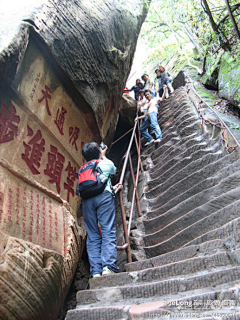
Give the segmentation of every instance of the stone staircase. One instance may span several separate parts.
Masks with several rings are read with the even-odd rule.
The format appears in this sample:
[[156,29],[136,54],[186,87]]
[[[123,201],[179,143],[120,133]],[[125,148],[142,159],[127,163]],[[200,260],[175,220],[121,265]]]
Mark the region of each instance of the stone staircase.
[[91,320],[144,319],[240,319],[239,294],[240,280],[240,155],[238,150],[229,154],[223,149],[220,134],[212,134],[212,127],[203,126],[195,107],[185,89],[181,87],[160,107],[159,120],[163,133],[163,139],[159,145],[151,145],[143,150],[142,158],[146,170],[145,174],[146,186],[140,203],[144,214],[138,221],[138,228],[132,231],[132,235],[138,237],[141,249],[145,254],[146,258],[126,265],[126,272],[92,279],[90,281],[90,290],[78,291],[76,309],[68,311],[66,320],[87,319]]

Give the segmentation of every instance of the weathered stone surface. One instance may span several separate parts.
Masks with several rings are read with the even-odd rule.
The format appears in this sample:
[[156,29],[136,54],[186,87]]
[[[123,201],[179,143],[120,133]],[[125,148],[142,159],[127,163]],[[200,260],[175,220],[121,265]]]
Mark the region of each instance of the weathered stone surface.
[[70,284],[69,279],[71,279],[76,262],[75,256],[78,251],[80,255],[83,247],[84,232],[80,230],[70,213],[66,211],[65,217],[66,225],[63,231],[65,238],[63,243],[59,242],[60,247],[64,245],[64,252],[58,253],[59,250],[51,249],[53,250],[46,249],[40,245],[36,245],[28,241],[24,241],[15,237],[7,236],[4,232],[0,232],[1,249],[0,264],[1,281],[0,292],[1,299],[0,310],[0,317],[2,320],[9,319],[15,320],[24,319],[34,319],[38,320],[47,319],[56,319],[60,308],[65,298],[65,294],[69,288]]
[[12,8],[13,18],[6,17],[1,25],[0,52],[0,173],[1,177],[0,188],[0,319],[23,320],[55,320],[71,283],[77,264],[82,252],[86,235],[81,218],[78,218],[81,227],[77,226],[77,218],[80,201],[75,195],[78,168],[84,162],[80,151],[85,142],[104,140],[109,145],[112,141],[117,123],[122,93],[131,65],[138,35],[146,14],[145,4],[140,1],[128,4],[112,1],[72,1],[38,0],[30,7],[23,5],[19,10]]
[[[212,125],[200,126],[196,111],[187,100],[183,88],[178,88],[170,98],[163,103],[158,116],[163,129],[163,139],[159,146],[152,145],[143,149],[144,168],[148,171],[144,174],[150,188],[144,188],[141,203],[145,203],[143,216],[138,220],[137,227],[131,235],[142,236],[148,246],[144,248],[150,259],[136,261],[125,266],[128,272],[91,279],[91,290],[77,293],[78,303],[76,311],[69,313],[70,319],[76,319],[87,313],[91,320],[98,310],[99,318],[110,317],[112,306],[126,307],[127,315],[120,314],[116,317],[127,319],[157,319],[163,316],[185,319],[189,318],[210,319],[217,317],[224,320],[231,310],[230,319],[237,319],[239,311],[239,249],[240,245],[239,224],[239,203],[240,199],[239,176],[239,151],[229,154],[223,148],[219,131],[213,132]],[[148,234],[151,229],[158,232]],[[155,219],[146,220],[150,217]]]
[[236,56],[235,59],[230,53],[226,52],[227,53],[220,53],[215,63],[211,68],[202,78],[202,82],[207,88],[217,90],[219,91],[219,96],[228,100],[236,107],[240,108],[240,84],[239,79],[240,67],[239,60]]
[[83,229],[76,224],[76,215],[79,205],[79,200],[75,195],[78,168],[83,161],[79,153],[82,143],[93,139],[93,135],[80,111],[67,93],[62,83],[35,44],[31,42],[18,69],[18,74],[12,87],[17,86],[17,93],[12,93],[8,90],[1,90],[1,131],[0,172],[1,176],[0,189],[0,228],[7,245],[1,244],[0,256],[1,260],[1,277],[3,281],[0,286],[1,293],[4,297],[4,303],[1,307],[1,319],[56,319],[69,287],[79,258],[83,249],[86,233]]
[[136,301],[143,302],[143,299],[155,298],[163,296],[172,295],[182,292],[200,289],[205,289],[205,293],[210,282],[213,287],[232,282],[237,281],[240,274],[240,267],[229,267],[224,270],[208,272],[207,274],[204,273],[192,276],[184,277],[184,276],[156,282],[136,285],[128,285],[109,288],[97,289],[82,291],[78,291],[77,298],[79,305],[83,305],[91,304],[95,306],[102,305],[112,305],[130,303],[136,303]]
[[97,289],[107,287],[112,287],[124,285],[133,283],[134,285],[142,283],[148,283],[166,279],[174,277],[178,275],[186,275],[195,273],[199,271],[210,270],[218,267],[231,265],[230,261],[225,251],[217,254],[211,255],[207,257],[197,257],[190,259],[176,262],[153,268],[149,268],[145,270],[124,273],[120,273],[116,275],[111,275],[107,277],[100,278],[94,278],[90,280],[90,289]]
[[128,94],[124,93],[121,100],[121,104],[119,112],[119,119],[123,128],[125,128],[125,131],[126,132],[128,128],[132,128],[134,124],[134,119],[136,118],[137,106],[137,101],[130,96]]
[[[106,138],[106,142],[111,143],[118,118],[117,113],[124,86],[129,73],[139,32],[147,12],[144,4],[140,1],[133,3],[118,2],[112,1],[108,2],[102,1],[95,2],[73,1],[63,1],[43,1],[41,5],[27,16],[19,27],[19,32],[13,37],[5,50],[1,52],[0,59],[1,63],[0,72],[0,79],[9,85],[15,77],[19,64],[24,56],[26,48],[31,40],[35,38],[42,50],[54,67],[60,66],[64,73],[60,70],[56,70],[62,77],[68,90],[71,90],[72,97],[77,105],[88,117],[92,124],[95,122],[102,138]],[[48,46],[50,52],[45,48],[44,43]]]
[[186,76],[184,72],[185,71],[180,71],[177,76],[173,79],[172,84],[172,85],[175,90],[182,86],[185,86],[186,82],[185,83]]
[[225,53],[222,58],[219,70],[218,78],[219,86],[219,93],[220,97],[222,97],[228,100],[234,105],[239,108],[240,108],[240,84],[239,80],[240,68],[239,61],[233,58],[231,54],[229,53]]
[[214,90],[218,90],[218,84],[219,86],[218,80],[219,70],[221,62],[222,54],[223,53],[221,53],[216,60],[214,64],[210,69],[211,70],[207,70],[207,74],[206,72],[204,76],[203,76],[201,80],[202,82],[206,87],[206,88]]

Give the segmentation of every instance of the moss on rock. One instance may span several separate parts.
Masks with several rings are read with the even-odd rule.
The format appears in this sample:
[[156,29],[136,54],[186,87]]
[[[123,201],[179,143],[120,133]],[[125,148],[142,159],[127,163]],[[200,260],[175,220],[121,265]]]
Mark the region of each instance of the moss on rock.
[[218,78],[219,86],[219,96],[228,100],[234,105],[239,108],[240,108],[240,57],[235,57],[235,58],[231,56],[231,53],[227,52],[223,55],[221,62],[219,70]]
[[216,90],[218,90],[218,77],[220,65],[221,63],[222,53],[220,53],[217,58],[216,60],[210,67],[204,75],[201,80],[203,84],[207,87],[210,87]]

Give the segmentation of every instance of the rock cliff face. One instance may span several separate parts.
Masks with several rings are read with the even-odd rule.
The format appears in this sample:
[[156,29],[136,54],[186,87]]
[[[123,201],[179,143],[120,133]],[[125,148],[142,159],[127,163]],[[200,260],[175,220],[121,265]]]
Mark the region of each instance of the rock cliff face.
[[[76,222],[79,202],[75,195],[78,168],[83,162],[80,152],[83,144],[93,140],[99,142],[102,138],[108,145],[112,141],[118,118],[119,103],[132,61],[139,31],[146,14],[145,5],[140,1],[136,1],[132,4],[119,1],[37,1],[38,7],[29,11],[24,10],[25,16],[20,19],[21,23],[9,29],[6,22],[0,41],[0,145],[0,278],[0,320],[34,320],[57,319],[58,312],[66,295],[83,248],[86,234],[83,225]],[[10,19],[7,23],[11,23],[18,19]],[[12,12],[17,12],[17,8],[12,8]]]
[[215,64],[212,67],[202,78],[202,82],[206,87],[210,87],[210,89],[219,90],[219,96],[230,101],[236,107],[240,108],[240,84],[239,80],[240,66],[239,58],[233,57],[230,53],[226,52],[225,54],[221,53],[216,60]]
[[[146,14],[146,9],[142,1],[131,2],[127,4],[123,1],[101,1],[48,1],[41,7],[24,19],[19,31],[7,49],[1,52],[0,81],[1,79],[10,84],[16,75],[19,64],[23,59],[26,49],[32,36],[34,38],[41,50],[63,81],[78,106],[87,113],[92,109],[96,118],[96,123],[102,137],[108,136],[107,142],[111,141],[117,121],[118,102],[121,96],[132,62],[138,35]],[[50,55],[44,47],[46,43],[50,53]],[[59,65],[62,70],[56,70]]]

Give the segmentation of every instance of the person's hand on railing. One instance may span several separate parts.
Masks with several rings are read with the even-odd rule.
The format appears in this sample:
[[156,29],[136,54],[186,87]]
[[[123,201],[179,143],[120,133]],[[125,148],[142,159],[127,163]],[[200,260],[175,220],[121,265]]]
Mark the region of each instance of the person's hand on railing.
[[117,184],[113,186],[113,191],[114,189],[115,194],[119,191],[123,189],[123,185],[121,183],[117,183]]

